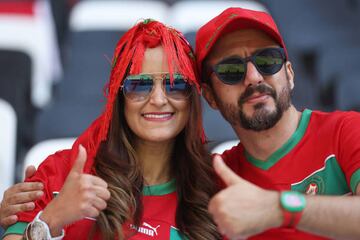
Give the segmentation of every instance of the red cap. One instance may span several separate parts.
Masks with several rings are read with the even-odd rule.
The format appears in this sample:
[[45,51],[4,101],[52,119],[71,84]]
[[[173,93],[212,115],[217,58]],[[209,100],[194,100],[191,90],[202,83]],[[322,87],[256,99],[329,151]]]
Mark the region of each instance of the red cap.
[[196,48],[195,50],[197,58],[197,64],[200,74],[202,71],[202,63],[207,56],[214,45],[218,39],[226,34],[236,30],[247,29],[257,29],[263,31],[276,41],[285,51],[286,57],[288,56],[286,48],[280,33],[272,17],[268,13],[246,9],[240,8],[228,8],[222,12],[222,13],[211,20],[199,29],[196,35]]

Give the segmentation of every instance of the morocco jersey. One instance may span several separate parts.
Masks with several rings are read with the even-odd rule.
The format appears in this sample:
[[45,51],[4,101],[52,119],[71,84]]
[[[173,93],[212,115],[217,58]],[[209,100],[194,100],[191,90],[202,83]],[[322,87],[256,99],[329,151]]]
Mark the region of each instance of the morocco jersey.
[[[176,227],[175,218],[177,205],[176,182],[173,180],[165,184],[149,186],[145,186],[143,190],[143,215],[140,226],[135,226],[131,224],[124,224],[123,229],[125,233],[130,233],[130,240],[176,240],[187,239]],[[49,157],[45,162],[41,164],[36,174],[30,181],[40,181],[44,183],[44,196],[39,200],[35,202],[35,210],[30,212],[23,212],[19,214],[19,222],[9,227],[4,235],[13,234],[17,234],[22,235],[28,222],[31,222],[39,211],[44,209],[49,202],[59,193],[71,168],[70,161],[67,160],[68,150],[57,153]],[[96,219],[85,218],[66,227],[64,240],[87,240],[96,220]],[[96,232],[93,239],[102,239],[100,232]]]
[[[355,112],[342,112],[326,113],[317,111],[313,111],[306,109],[303,112],[297,129],[288,141],[265,161],[261,161],[248,154],[241,143],[231,149],[224,152],[222,156],[225,162],[239,175],[243,178],[257,185],[266,189],[277,190],[291,190],[314,195],[345,195],[355,193],[360,180],[360,114]],[[294,229],[278,228],[269,230],[250,239],[272,240],[279,239],[325,239],[323,238]]]

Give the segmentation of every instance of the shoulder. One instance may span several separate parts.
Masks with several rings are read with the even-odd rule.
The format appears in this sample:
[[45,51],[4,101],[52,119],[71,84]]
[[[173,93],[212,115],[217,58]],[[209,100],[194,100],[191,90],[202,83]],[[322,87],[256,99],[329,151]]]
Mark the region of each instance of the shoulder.
[[311,126],[321,129],[326,129],[333,128],[339,130],[340,130],[344,127],[348,126],[352,128],[360,128],[360,117],[360,113],[352,111],[340,111],[330,112],[312,111],[311,116],[310,122]]
[[242,144],[240,142],[238,145],[234,146],[230,149],[224,151],[221,155],[221,156],[226,164],[230,166],[231,166],[235,163],[238,163],[240,157],[243,156],[244,150],[244,148]]
[[30,178],[26,179],[26,181],[37,181],[46,182],[50,179],[65,179],[70,169],[71,164],[70,159],[70,154],[71,150],[62,150],[48,156],[39,166],[35,174],[35,175]]
[[351,111],[339,111],[329,112],[325,112],[314,110],[313,110],[311,114],[311,118],[314,120],[319,120],[338,121],[343,121],[351,119],[355,119],[360,120],[360,114],[359,112]]

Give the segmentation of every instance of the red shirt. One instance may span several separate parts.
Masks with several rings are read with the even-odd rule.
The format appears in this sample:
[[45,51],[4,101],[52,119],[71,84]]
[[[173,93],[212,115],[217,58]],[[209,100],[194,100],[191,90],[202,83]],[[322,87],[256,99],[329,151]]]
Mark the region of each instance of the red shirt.
[[[164,184],[151,186],[145,186],[143,190],[143,214],[141,226],[135,226],[131,224],[124,224],[123,229],[125,233],[132,233],[131,240],[161,239],[165,240],[172,239],[185,239],[184,235],[176,228],[175,218],[177,205],[177,197],[175,180]],[[23,212],[19,214],[19,222],[31,222],[39,211],[43,210],[46,206],[60,191],[71,168],[71,150],[64,150],[48,157],[39,167],[34,177],[31,178],[31,181],[40,181],[44,183],[44,196],[35,203],[35,209],[30,212]],[[69,239],[86,240],[88,235],[95,223],[96,219],[83,219],[65,227],[65,235],[64,240]],[[23,234],[24,228],[14,226],[11,230],[6,232],[6,234],[14,233],[17,234]],[[94,239],[101,239],[101,233],[96,231]]]
[[[308,194],[335,195],[344,195],[354,193],[357,185],[360,181],[360,114],[353,112],[342,112],[326,113],[315,111],[305,110],[302,115],[298,128],[289,140],[265,161],[261,161],[256,159],[246,152],[242,144],[224,152],[222,156],[225,162],[241,177],[265,189],[278,190],[293,190]],[[249,239],[260,239],[264,240],[277,239],[324,239],[324,238],[303,232],[296,229],[277,228],[265,232]]]

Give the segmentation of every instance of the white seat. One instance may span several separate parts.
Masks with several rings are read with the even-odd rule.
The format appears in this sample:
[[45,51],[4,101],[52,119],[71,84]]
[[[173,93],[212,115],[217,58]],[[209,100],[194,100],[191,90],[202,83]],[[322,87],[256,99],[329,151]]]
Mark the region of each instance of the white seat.
[[25,52],[31,57],[33,64],[31,82],[31,100],[34,106],[42,108],[51,100],[53,81],[59,79],[62,73],[62,69],[60,61],[59,50],[58,50],[54,24],[52,20],[49,1],[37,0],[34,4],[34,15],[9,14],[5,13],[0,14],[0,48],[12,50],[19,50]]
[[238,140],[231,140],[223,142],[215,146],[211,151],[212,154],[221,154],[226,150],[228,150],[235,146],[237,146],[239,144],[240,140],[236,139]]
[[43,141],[38,143],[31,148],[27,153],[24,160],[24,171],[28,165],[33,165],[37,168],[41,163],[43,161],[47,158],[46,157],[56,152],[57,151],[65,149],[70,149],[72,146],[75,140],[75,138],[61,138],[57,139],[52,139]]
[[4,100],[0,99],[0,174],[1,178],[0,185],[0,198],[2,198],[3,192],[10,186],[14,183],[14,174],[16,150],[16,131],[17,120],[15,112],[11,105]]
[[192,32],[196,32],[200,27],[227,8],[230,7],[238,7],[260,11],[267,11],[266,7],[260,3],[248,0],[236,1],[209,1],[180,1],[174,4],[171,8],[171,10],[168,15],[170,19],[169,18],[170,25],[184,33]]
[[123,1],[103,0],[99,1],[81,1],[75,5],[70,14],[69,26],[71,31],[80,31],[103,30],[116,30],[123,29],[127,31],[130,27],[134,26],[136,22],[142,19],[151,18],[164,23],[166,19],[166,15],[168,14],[168,7],[165,3],[158,1],[132,1],[128,0]]

